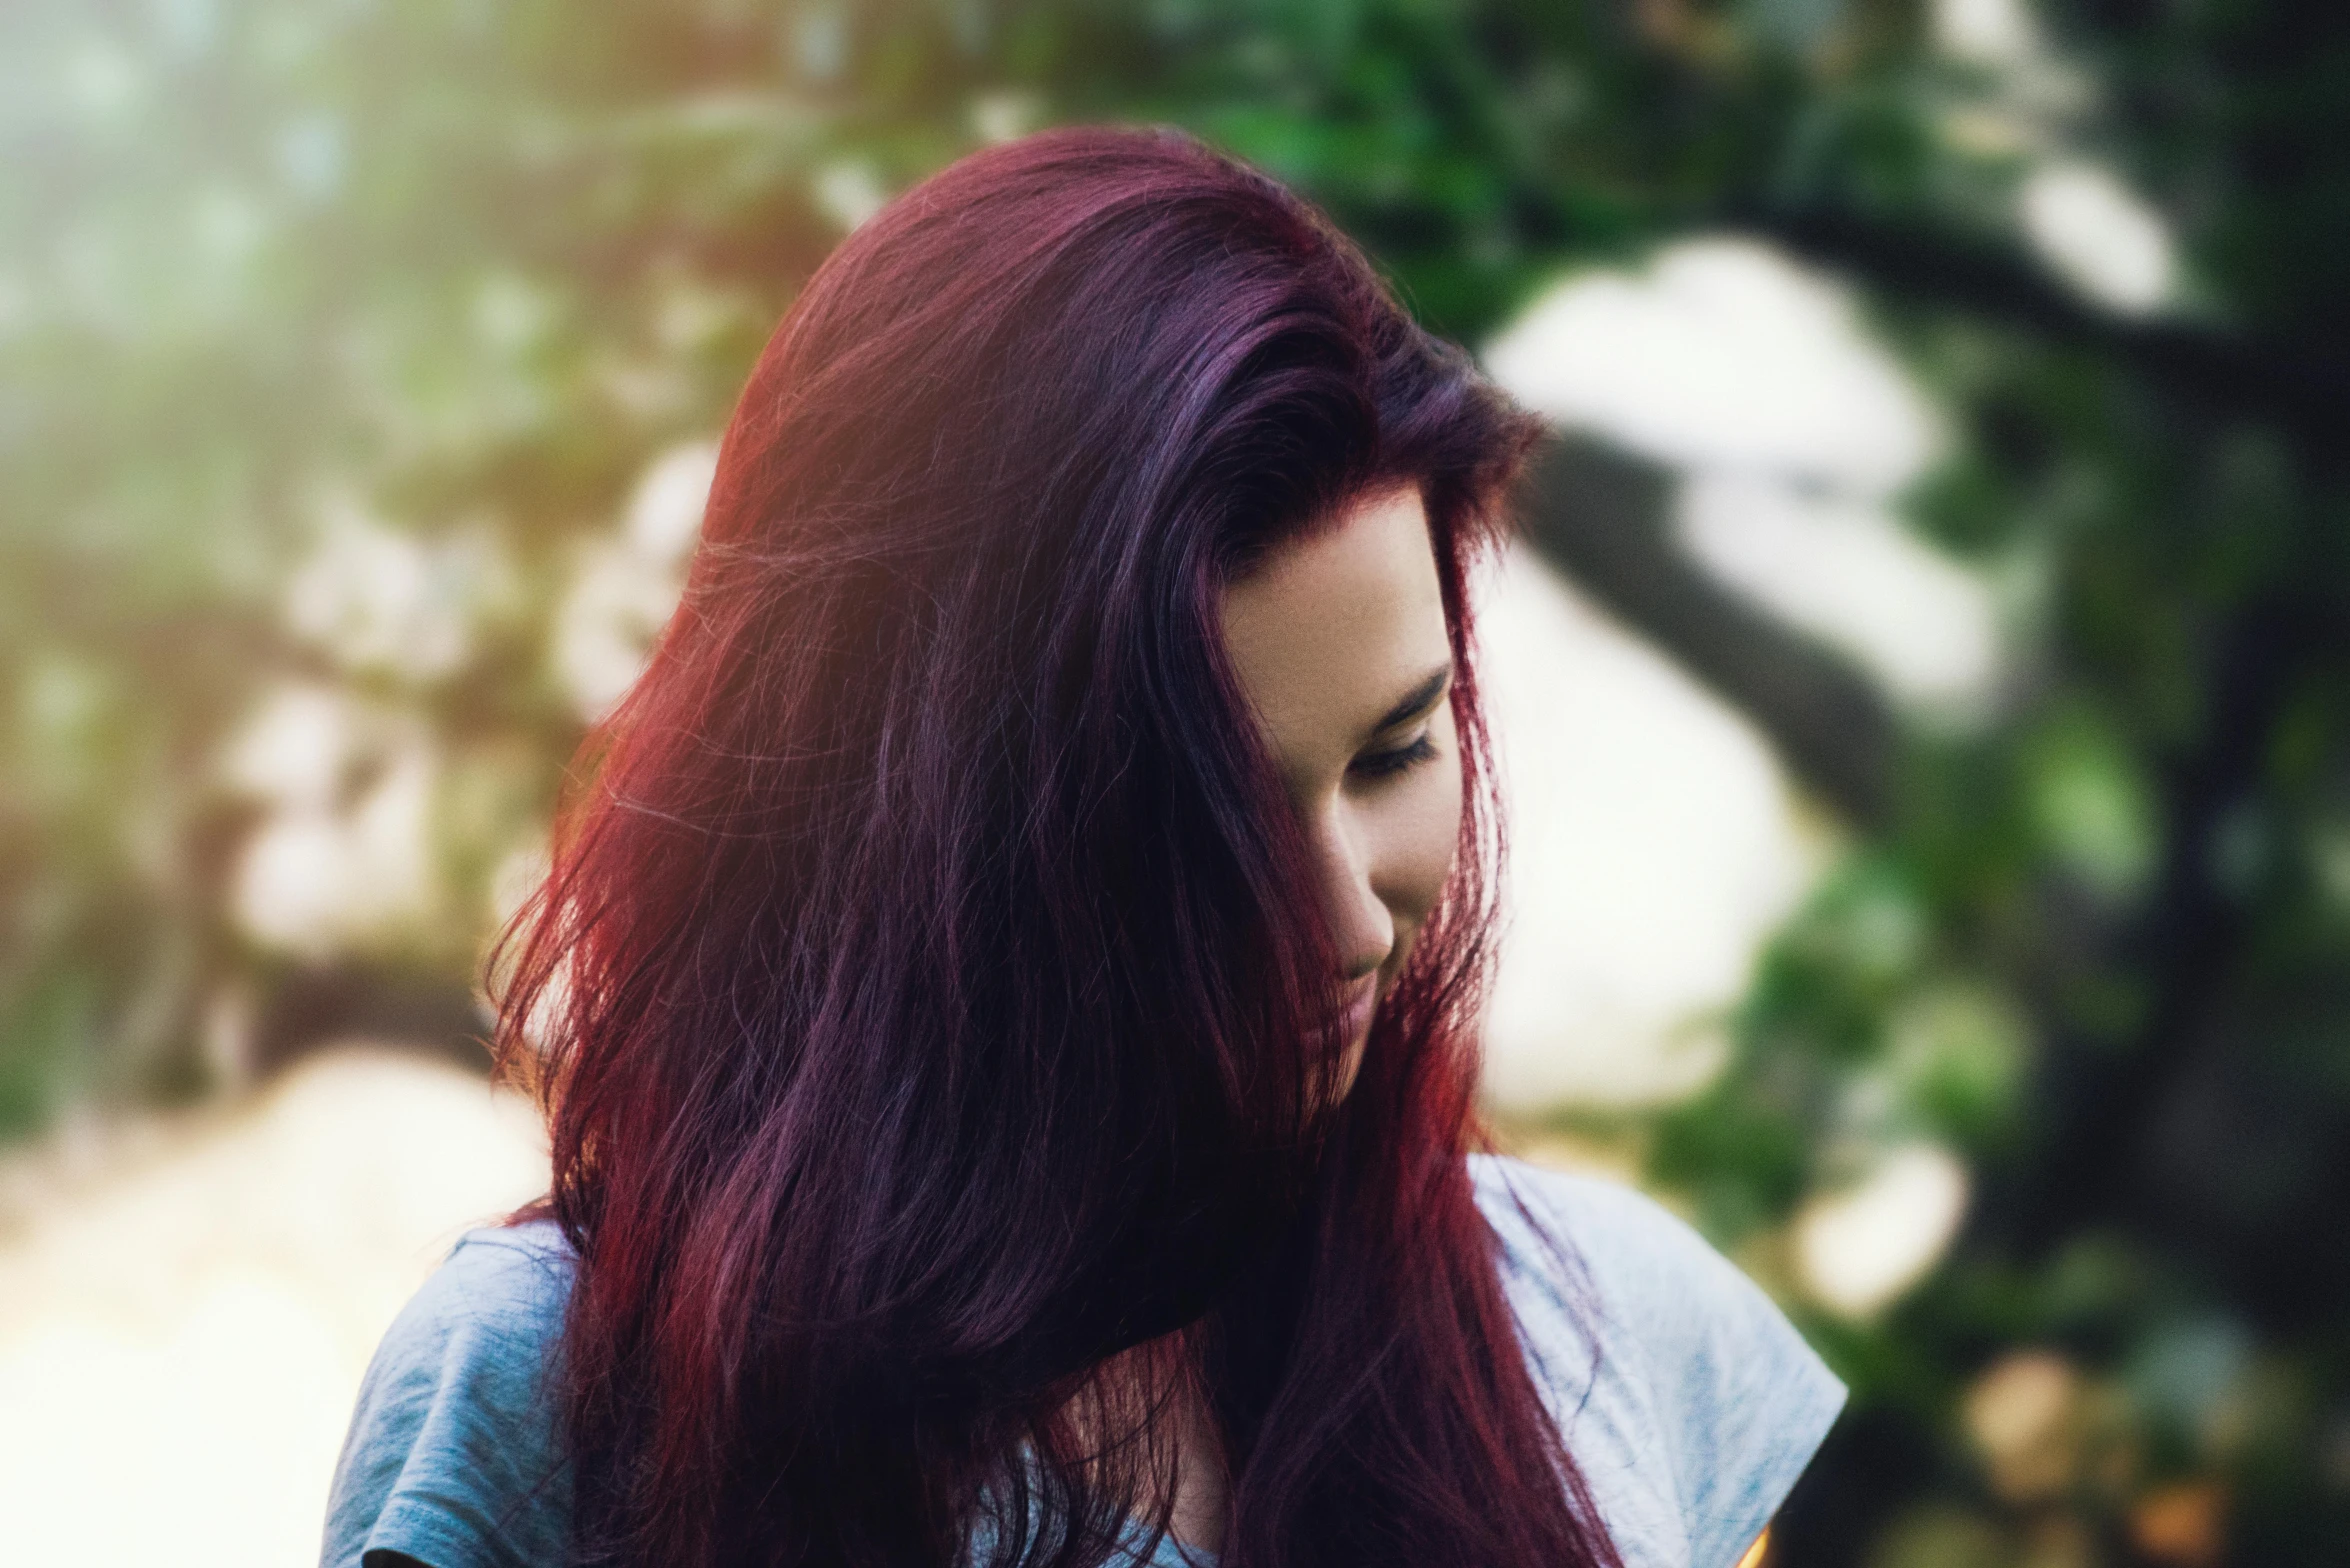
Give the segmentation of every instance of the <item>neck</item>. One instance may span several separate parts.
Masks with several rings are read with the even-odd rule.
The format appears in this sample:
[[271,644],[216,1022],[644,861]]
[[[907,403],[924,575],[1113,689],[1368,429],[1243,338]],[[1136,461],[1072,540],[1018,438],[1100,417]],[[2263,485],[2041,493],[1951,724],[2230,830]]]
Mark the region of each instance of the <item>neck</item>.
[[1196,1380],[1186,1380],[1181,1398],[1169,1415],[1177,1430],[1176,1466],[1170,1528],[1179,1543],[1219,1553],[1223,1550],[1228,1516],[1229,1484],[1227,1460],[1219,1427]]
[[1101,1365],[1086,1387],[1065,1409],[1081,1441],[1095,1449],[1135,1440],[1145,1459],[1138,1479],[1137,1517],[1148,1519],[1166,1511],[1170,1532],[1179,1545],[1219,1553],[1223,1550],[1228,1512],[1228,1463],[1221,1432],[1181,1333],[1124,1352]]

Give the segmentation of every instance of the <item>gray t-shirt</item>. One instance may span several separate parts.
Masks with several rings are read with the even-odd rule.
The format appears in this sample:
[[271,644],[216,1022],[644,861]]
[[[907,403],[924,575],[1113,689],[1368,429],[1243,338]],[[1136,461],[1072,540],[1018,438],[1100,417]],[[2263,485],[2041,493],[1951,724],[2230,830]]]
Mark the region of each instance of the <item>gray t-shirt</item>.
[[[1676,1216],[1627,1186],[1480,1155],[1470,1160],[1479,1202],[1502,1242],[1501,1274],[1535,1375],[1627,1568],[1734,1568],[1823,1440],[1847,1392],[1762,1292]],[[331,1491],[321,1568],[359,1568],[376,1552],[397,1552],[439,1568],[555,1568],[564,1561],[570,1476],[557,1461],[544,1370],[570,1285],[572,1254],[551,1222],[470,1231],[389,1328],[367,1373]],[[1519,1210],[1513,1194],[1572,1249],[1585,1278],[1570,1280]],[[1163,1568],[1183,1562],[1171,1540],[1149,1560]]]

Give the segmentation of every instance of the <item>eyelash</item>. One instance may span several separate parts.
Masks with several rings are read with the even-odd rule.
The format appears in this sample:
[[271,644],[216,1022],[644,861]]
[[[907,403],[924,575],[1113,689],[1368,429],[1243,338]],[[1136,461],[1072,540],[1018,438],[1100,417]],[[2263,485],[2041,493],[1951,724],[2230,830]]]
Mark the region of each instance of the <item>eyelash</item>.
[[1407,745],[1387,751],[1369,754],[1357,759],[1352,770],[1360,777],[1373,780],[1383,779],[1403,772],[1434,757],[1437,752],[1429,737],[1425,733]]

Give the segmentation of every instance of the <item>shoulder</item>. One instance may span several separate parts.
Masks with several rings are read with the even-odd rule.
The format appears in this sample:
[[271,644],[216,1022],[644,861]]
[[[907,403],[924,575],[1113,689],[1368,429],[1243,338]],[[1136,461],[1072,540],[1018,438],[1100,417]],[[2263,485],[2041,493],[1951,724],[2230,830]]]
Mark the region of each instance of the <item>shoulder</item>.
[[549,1372],[573,1278],[573,1255],[552,1221],[468,1232],[387,1329],[365,1376],[330,1494],[322,1568],[357,1568],[370,1551],[395,1551],[437,1568],[532,1564],[560,1560],[568,1523],[569,1477],[560,1464]]
[[383,1341],[386,1351],[410,1345],[474,1339],[514,1347],[539,1344],[559,1330],[577,1260],[553,1220],[536,1220],[521,1225],[479,1228],[466,1232],[400,1313]]
[[1793,1329],[1760,1288],[1680,1217],[1635,1187],[1602,1177],[1562,1172],[1499,1156],[1472,1156],[1470,1163],[1478,1201],[1502,1244],[1504,1271],[1535,1292],[1572,1310],[1580,1297],[1642,1326],[1636,1338],[1617,1337],[1616,1348],[1640,1348],[1654,1355],[1700,1349],[1724,1333],[1756,1330],[1793,1335]]
[[1499,1241],[1499,1264],[1531,1365],[1630,1568],[1729,1568],[1762,1529],[1825,1436],[1845,1401],[1846,1390],[1766,1293],[1679,1217],[1636,1189],[1600,1178],[1560,1173],[1497,1157],[1477,1156],[1470,1161],[1478,1200]]

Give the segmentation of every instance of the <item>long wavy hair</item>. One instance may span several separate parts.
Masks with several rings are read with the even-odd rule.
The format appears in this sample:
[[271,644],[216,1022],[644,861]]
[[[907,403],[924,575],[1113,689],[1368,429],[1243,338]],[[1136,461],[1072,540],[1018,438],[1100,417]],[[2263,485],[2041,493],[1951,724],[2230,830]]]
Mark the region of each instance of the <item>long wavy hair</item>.
[[[574,1474],[576,1562],[642,1568],[941,1568],[970,1561],[1078,1568],[1168,1529],[1177,1399],[1212,1412],[1230,1475],[1225,1568],[1552,1568],[1617,1560],[1527,1369],[1465,1163],[1498,840],[1462,581],[1538,428],[1408,317],[1355,246],[1280,185],[1174,131],[1065,129],[974,153],[886,205],[817,270],[770,340],[732,417],[682,603],[639,683],[591,739],[544,887],[501,944],[501,1062],[540,1094],[553,1132],[551,1210],[578,1255],[555,1381]],[[1342,982],[1304,840],[1219,642],[1218,595],[1269,551],[1331,523],[1354,501],[1408,483],[1424,499],[1456,663],[1451,695],[1468,795],[1455,871],[1378,1013],[1352,1090],[1333,1096]]]

